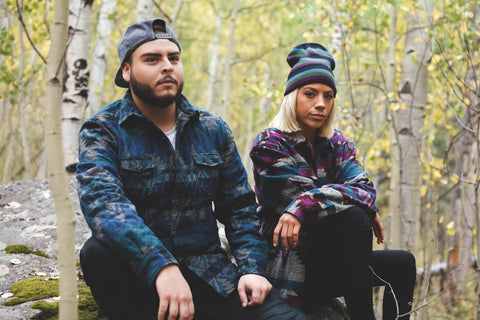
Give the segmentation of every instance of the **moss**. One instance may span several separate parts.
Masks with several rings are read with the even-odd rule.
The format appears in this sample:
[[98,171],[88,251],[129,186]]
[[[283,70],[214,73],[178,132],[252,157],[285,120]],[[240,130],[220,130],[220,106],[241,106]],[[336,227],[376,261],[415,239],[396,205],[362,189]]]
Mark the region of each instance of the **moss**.
[[[57,320],[58,318],[58,303],[51,303],[44,301],[39,301],[32,304],[30,308],[41,310],[42,312],[40,316],[35,319],[42,320]],[[78,318],[81,319],[83,318]]]
[[[13,306],[24,302],[50,298],[58,296],[58,279],[32,278],[22,280],[10,286],[10,290],[15,298],[2,303],[7,306]],[[99,308],[93,297],[89,288],[82,279],[77,282],[78,288],[78,293],[79,297],[78,304],[79,319],[86,320],[97,320],[100,316]],[[43,320],[54,320],[58,319],[58,303],[54,302],[38,301],[31,305],[32,308],[41,310],[42,314],[36,319]]]
[[37,300],[49,298],[54,297],[59,295],[58,290],[58,279],[46,280],[42,277],[43,278],[35,278],[25,279],[18,282],[10,286],[10,292],[16,297],[3,303],[4,305],[9,306],[20,304],[24,302]]
[[27,246],[25,245],[20,245],[16,244],[18,245],[10,245],[6,247],[4,249],[6,253],[11,254],[32,254],[43,257],[48,258],[49,258],[49,256],[42,252],[37,250],[33,250]]

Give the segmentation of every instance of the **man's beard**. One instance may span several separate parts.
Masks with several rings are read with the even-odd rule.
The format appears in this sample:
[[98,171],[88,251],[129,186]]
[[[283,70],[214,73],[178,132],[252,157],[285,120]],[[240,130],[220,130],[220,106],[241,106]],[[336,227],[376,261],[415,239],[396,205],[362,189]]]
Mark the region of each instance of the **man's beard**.
[[154,88],[148,84],[137,81],[132,71],[130,77],[130,86],[133,93],[141,100],[145,103],[153,107],[164,108],[169,106],[176,101],[176,99],[180,96],[183,89],[183,82],[178,83],[178,89],[176,95],[165,96],[163,97],[159,97],[154,94]]

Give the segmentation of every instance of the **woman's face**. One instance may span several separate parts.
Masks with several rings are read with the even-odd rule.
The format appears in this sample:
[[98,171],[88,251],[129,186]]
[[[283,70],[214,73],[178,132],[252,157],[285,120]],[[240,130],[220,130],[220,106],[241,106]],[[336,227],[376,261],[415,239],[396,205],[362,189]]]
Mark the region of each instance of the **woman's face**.
[[332,88],[322,83],[313,83],[302,86],[298,90],[296,101],[296,118],[301,128],[300,132],[308,139],[313,139],[317,131],[325,122],[333,107],[334,96],[334,92]]

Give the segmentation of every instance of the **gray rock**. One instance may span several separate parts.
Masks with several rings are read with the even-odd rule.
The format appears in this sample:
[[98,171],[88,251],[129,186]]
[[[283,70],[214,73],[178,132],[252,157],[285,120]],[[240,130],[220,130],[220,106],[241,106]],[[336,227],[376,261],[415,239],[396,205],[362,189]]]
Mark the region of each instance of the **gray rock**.
[[[57,248],[56,219],[53,200],[50,193],[47,179],[33,179],[12,182],[8,184],[0,186],[0,319],[34,319],[41,311],[29,308],[31,303],[26,303],[12,307],[8,307],[1,305],[7,299],[1,298],[2,293],[9,292],[9,286],[20,280],[37,276],[58,276]],[[71,176],[68,180],[71,195],[73,203],[76,222],[75,229],[75,248],[77,256],[82,245],[90,236],[90,232],[79,209],[75,178]],[[49,259],[31,254],[6,254],[4,250],[7,245],[23,244],[34,250],[38,250],[48,255]]]

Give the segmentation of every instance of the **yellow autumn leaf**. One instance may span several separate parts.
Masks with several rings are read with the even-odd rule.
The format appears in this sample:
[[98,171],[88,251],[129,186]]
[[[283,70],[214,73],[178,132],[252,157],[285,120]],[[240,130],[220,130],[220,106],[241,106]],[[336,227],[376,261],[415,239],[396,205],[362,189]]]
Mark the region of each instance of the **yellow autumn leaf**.
[[427,187],[426,185],[422,185],[420,189],[420,194],[423,198],[425,196],[427,191]]
[[456,222],[452,221],[447,224],[447,234],[453,236],[454,236],[456,231],[455,228],[455,223]]
[[459,179],[457,175],[452,175],[450,178],[451,181],[455,184],[459,182]]
[[393,103],[390,105],[390,109],[393,111],[396,111],[400,109],[400,105],[397,103]]

